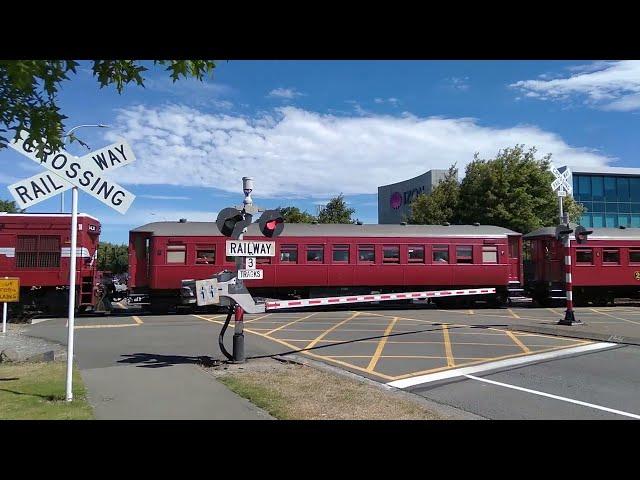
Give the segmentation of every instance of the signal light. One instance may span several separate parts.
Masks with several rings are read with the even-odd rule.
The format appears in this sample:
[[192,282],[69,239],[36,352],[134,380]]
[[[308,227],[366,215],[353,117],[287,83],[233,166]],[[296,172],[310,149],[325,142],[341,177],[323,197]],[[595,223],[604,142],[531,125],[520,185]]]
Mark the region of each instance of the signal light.
[[247,214],[243,214],[239,209],[229,207],[224,209],[219,212],[216,222],[217,227],[224,236],[238,239],[245,227],[248,227],[251,223],[251,215]]
[[284,228],[284,219],[280,211],[276,209],[277,210],[267,210],[263,212],[258,222],[260,230],[264,236],[269,237],[275,237],[281,234]]
[[577,226],[575,230],[575,237],[576,239],[579,244],[585,243],[587,240],[588,235],[592,234],[594,230],[588,230],[583,226]]
[[555,232],[555,236],[557,240],[562,240],[563,237],[568,235],[572,233],[574,231],[569,226],[560,224],[562,225],[557,225]]

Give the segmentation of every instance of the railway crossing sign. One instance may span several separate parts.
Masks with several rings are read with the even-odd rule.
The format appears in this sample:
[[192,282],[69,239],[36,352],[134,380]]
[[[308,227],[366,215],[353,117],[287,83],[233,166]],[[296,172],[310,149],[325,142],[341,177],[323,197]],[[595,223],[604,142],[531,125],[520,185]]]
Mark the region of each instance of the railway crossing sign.
[[257,241],[235,240],[226,240],[226,255],[236,257],[275,257],[275,241]]
[[249,270],[253,270],[256,269],[256,257],[246,257],[245,260],[245,269]]
[[248,280],[253,279],[262,280],[264,271],[260,269],[238,269],[238,278],[242,280]]
[[47,169],[51,173],[45,172],[13,184],[9,186],[10,192],[18,205],[22,208],[26,208],[56,195],[73,187],[77,187],[120,213],[125,214],[135,199],[135,195],[111,180],[104,177],[104,173],[134,162],[135,157],[131,148],[126,141],[118,142],[99,149],[79,158],[72,155],[63,150],[46,154],[42,161],[36,156],[36,150],[32,142],[26,142],[27,132],[21,131],[19,140],[10,141],[9,146]]
[[551,186],[554,191],[556,191],[557,195],[563,197],[567,195],[567,194],[571,195],[573,190],[572,186],[570,182],[571,176],[571,172],[567,166],[562,173],[552,165],[551,170],[556,179],[552,182]]
[[219,297],[217,287],[217,281],[215,278],[213,279],[202,280],[196,281],[196,297],[197,305],[200,306],[210,305],[219,303]]

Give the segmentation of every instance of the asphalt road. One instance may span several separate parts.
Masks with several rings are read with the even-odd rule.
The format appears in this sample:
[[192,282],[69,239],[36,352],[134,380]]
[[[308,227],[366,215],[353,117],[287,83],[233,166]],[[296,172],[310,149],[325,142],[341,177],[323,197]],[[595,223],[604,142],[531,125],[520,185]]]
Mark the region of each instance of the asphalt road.
[[[508,309],[456,310],[415,309],[399,310],[351,310],[316,312],[280,312],[245,316],[245,343],[248,358],[296,353],[380,382],[399,387],[432,400],[492,419],[623,419],[640,418],[640,348],[582,339],[509,330],[511,325],[525,318],[552,319],[559,314],[551,309]],[[231,392],[211,390],[195,365],[203,358],[224,359],[216,343],[224,315],[196,315],[84,317],[76,320],[76,358],[100,418],[222,418],[220,407],[232,418],[254,418],[258,413],[231,395],[221,406],[205,397],[223,397]],[[66,343],[65,319],[53,319],[32,326],[29,334]],[[629,307],[614,313],[618,320],[605,313],[591,312],[591,322],[635,322],[640,310]],[[233,323],[226,336],[226,349],[232,351]]]

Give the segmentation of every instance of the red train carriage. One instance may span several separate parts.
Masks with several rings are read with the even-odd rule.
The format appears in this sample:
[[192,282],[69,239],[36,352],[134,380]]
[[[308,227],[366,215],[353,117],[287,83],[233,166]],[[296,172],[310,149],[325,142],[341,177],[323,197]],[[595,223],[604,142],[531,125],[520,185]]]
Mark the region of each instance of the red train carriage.
[[[585,305],[589,303],[600,306],[613,302],[615,297],[621,298],[640,298],[640,228],[619,229],[613,228],[592,228],[593,232],[584,243],[578,243],[572,235],[571,244],[573,295],[575,305]],[[555,239],[555,227],[546,227],[524,235],[526,289],[533,299],[546,306],[556,301],[563,302],[565,298],[564,279],[565,270],[564,263],[565,252],[561,241]]]
[[[494,300],[504,303],[510,291],[519,291],[522,279],[521,234],[501,227],[472,225],[436,226],[401,225],[299,224],[286,224],[282,235],[276,238],[276,257],[258,258],[258,268],[264,270],[264,280],[247,280],[246,285],[254,296],[273,298],[296,296],[304,298],[377,292],[381,293],[457,287],[495,287],[498,293]],[[226,237],[222,236],[213,222],[153,222],[130,231],[129,264],[131,298],[149,298],[152,310],[160,312],[179,303],[181,280],[186,279],[204,279],[225,269],[234,270],[234,258],[225,257]],[[246,240],[265,240],[253,223],[245,235]]]
[[[10,214],[2,212],[0,216],[0,276],[20,277],[20,303],[10,305],[20,312],[34,313],[43,312],[58,314],[67,313],[68,297],[71,214]],[[83,310],[96,304],[95,280],[97,263],[97,249],[101,227],[99,220],[86,214],[78,214],[76,298],[78,309]]]

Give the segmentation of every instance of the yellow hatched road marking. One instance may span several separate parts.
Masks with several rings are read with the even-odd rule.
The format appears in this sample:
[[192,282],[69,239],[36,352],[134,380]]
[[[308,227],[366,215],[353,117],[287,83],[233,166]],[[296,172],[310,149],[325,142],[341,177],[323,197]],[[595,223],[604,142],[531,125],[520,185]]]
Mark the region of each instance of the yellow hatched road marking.
[[601,311],[591,308],[590,310],[599,314],[603,314],[615,319],[620,320],[634,324],[639,325],[640,325],[640,322],[638,322],[630,320],[615,316],[603,311]]
[[143,324],[144,322],[137,316],[132,316],[133,320],[138,324]]
[[442,325],[442,329],[444,340],[445,351],[447,359],[447,365],[450,367],[454,367],[455,365],[454,357],[453,357],[450,338],[447,325]]
[[269,313],[264,315],[248,320],[244,321],[245,324],[254,322],[263,318],[265,318],[273,314],[271,313]]
[[474,311],[475,310],[469,309],[468,312],[469,315],[473,315],[475,314]]
[[308,344],[305,348],[309,349],[316,345],[319,341],[332,331],[356,317],[361,313],[359,312],[355,312],[355,313],[346,319],[336,324],[332,327],[326,330],[320,335],[314,339],[311,343]]
[[378,343],[376,350],[366,370],[373,372],[376,365],[381,355],[385,345],[388,339],[388,335],[392,332],[394,326],[398,320],[398,317],[394,317],[390,323],[385,330],[383,336]]
[[532,351],[523,343],[510,331],[505,331],[506,335],[513,340],[513,342],[517,344],[525,353],[529,353]]
[[124,324],[102,325],[90,325],[74,326],[74,329],[89,329],[110,328],[135,327],[138,327],[140,324],[135,323],[137,324]]
[[552,308],[547,308],[548,311],[550,311],[556,315],[564,315],[556,310],[557,309]]
[[266,335],[269,335],[288,326],[309,318],[314,315],[315,315],[320,312],[315,312],[306,316],[299,318],[298,319],[285,324],[281,326],[266,332]]
[[[380,358],[383,359],[445,359],[447,358],[442,356],[408,355],[381,355]],[[330,355],[325,358],[370,358],[370,355]],[[455,357],[461,359],[484,360],[489,360],[492,358],[480,357]]]
[[520,319],[520,316],[515,313],[511,308],[508,308],[507,310],[513,318]]

